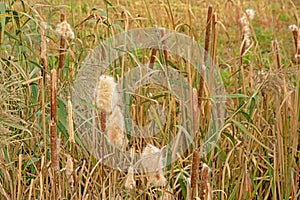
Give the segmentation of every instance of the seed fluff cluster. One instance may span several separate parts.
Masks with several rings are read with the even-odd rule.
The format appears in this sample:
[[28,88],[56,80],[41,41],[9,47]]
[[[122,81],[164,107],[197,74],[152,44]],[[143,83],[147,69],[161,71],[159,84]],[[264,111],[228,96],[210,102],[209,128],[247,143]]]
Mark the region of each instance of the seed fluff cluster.
[[165,186],[166,182],[166,178],[164,176],[163,169],[163,165],[162,154],[161,149],[158,148],[150,144],[147,144],[147,145],[144,149],[141,156],[141,162],[144,169],[147,174],[149,183],[154,185],[157,186]]
[[250,35],[251,37],[250,20],[253,20],[255,15],[255,11],[252,9],[247,9],[240,19],[241,20],[239,20],[242,27],[242,32],[243,38],[244,48],[248,48],[250,46],[251,42]]
[[124,135],[125,130],[124,117],[121,109],[118,105],[119,95],[117,87],[117,83],[115,82],[113,77],[106,75],[101,75],[98,84],[96,88],[96,92],[95,96],[96,100],[96,104],[100,111],[105,112],[108,119],[106,122],[107,139],[109,143],[121,149],[125,149],[127,142],[127,138],[125,134]]
[[61,22],[62,23],[57,24],[55,31],[59,36],[65,39],[69,39],[67,38],[74,39],[75,37],[75,35],[69,23],[65,20]]

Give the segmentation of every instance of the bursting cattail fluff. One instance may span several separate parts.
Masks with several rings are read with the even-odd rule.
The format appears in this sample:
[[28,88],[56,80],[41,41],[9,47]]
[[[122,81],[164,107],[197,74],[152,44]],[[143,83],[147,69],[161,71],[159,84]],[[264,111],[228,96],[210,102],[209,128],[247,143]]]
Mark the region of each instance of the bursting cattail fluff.
[[164,177],[163,168],[163,163],[161,149],[158,148],[150,144],[147,144],[147,145],[144,149],[141,156],[141,162],[142,166],[147,174],[149,183],[154,185],[157,186],[164,186],[166,183],[166,178]]
[[111,113],[112,111],[116,106],[118,102],[118,98],[117,83],[115,83],[114,78],[110,76],[106,75],[101,75],[99,79],[98,86],[97,84],[96,91],[96,104],[99,108],[107,113]]
[[72,187],[74,183],[73,175],[72,177],[72,175],[74,170],[73,167],[73,160],[71,156],[69,155],[67,155],[67,160],[65,168],[66,169],[65,174],[66,172],[66,177],[68,181],[68,182]]
[[295,43],[296,51],[295,58],[300,60],[300,49],[299,51],[300,47],[300,30],[298,26],[296,25],[290,25],[289,28],[290,30],[293,34]]
[[119,147],[117,148],[124,149],[126,146],[127,142],[127,138],[124,132],[125,130],[124,117],[119,106],[116,106],[111,115],[109,116],[107,126],[107,138],[109,143],[113,145]]
[[125,188],[129,189],[133,189],[134,188],[136,183],[134,179],[134,171],[133,167],[130,166],[128,169],[128,173],[125,181]]
[[240,19],[240,23],[242,27],[243,40],[244,44],[244,48],[248,48],[250,46],[251,42],[250,36],[251,36],[250,22],[249,21],[254,19],[255,13],[256,12],[252,9],[247,9],[245,13]]
[[67,38],[74,39],[75,37],[75,35],[69,23],[65,20],[61,22],[62,23],[57,24],[55,31],[59,36],[65,39],[69,39]]

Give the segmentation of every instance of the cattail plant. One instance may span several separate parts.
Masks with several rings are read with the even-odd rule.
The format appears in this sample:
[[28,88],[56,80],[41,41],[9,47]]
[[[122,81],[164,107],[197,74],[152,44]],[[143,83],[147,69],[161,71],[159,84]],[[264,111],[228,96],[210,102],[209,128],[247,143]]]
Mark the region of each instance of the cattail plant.
[[[251,43],[251,33],[250,20],[253,20],[255,15],[255,11],[252,9],[247,9],[240,19],[239,20],[241,26],[242,32],[242,40],[240,52],[240,71],[239,76],[241,77],[237,80],[239,80],[239,85],[242,85],[243,92],[245,92],[245,74],[243,64],[243,58],[246,52],[249,48]],[[254,86],[252,85],[252,81],[250,81],[250,87]],[[253,71],[251,67],[250,69],[250,73]],[[241,89],[239,89],[239,93],[241,93]],[[249,79],[252,80],[252,77]]]
[[147,144],[147,145],[144,149],[141,156],[141,163],[143,168],[147,175],[148,179],[148,184],[152,184],[156,186],[164,186],[166,183],[166,178],[164,177],[163,168],[163,162],[161,153],[161,149],[158,148],[150,144]]
[[68,97],[68,102],[67,106],[68,114],[68,122],[69,136],[69,140],[71,143],[75,143],[74,134],[73,119],[72,103],[71,102],[70,97]]
[[[292,31],[296,50],[295,58],[296,58],[297,65],[296,70],[297,70],[296,77],[296,86],[295,91],[293,95],[293,102],[294,107],[292,115],[291,132],[292,136],[290,137],[293,138],[292,147],[292,157],[295,158],[297,157],[297,150],[299,145],[298,141],[299,135],[299,131],[297,130],[299,126],[299,120],[298,115],[299,117],[300,96],[299,92],[300,88],[300,30],[298,26],[294,25],[290,25],[289,28]],[[299,173],[294,173],[294,177],[292,181],[293,182],[293,186],[291,189],[291,200],[296,199],[297,193],[298,190],[299,192]],[[296,161],[294,159],[292,162],[293,167],[297,169],[294,170],[299,172],[300,168],[300,164],[299,163],[297,167],[296,165]]]
[[99,109],[100,126],[100,130],[104,132],[106,129],[106,122],[107,114],[110,114],[112,111],[116,106],[119,98],[117,90],[117,85],[115,82],[113,77],[106,75],[101,75],[99,79],[99,81],[96,87],[95,96],[95,101],[96,105]]
[[50,134],[51,155],[51,162],[53,174],[53,191],[54,199],[56,199],[56,175],[58,171],[59,167],[59,163],[57,145],[57,138],[56,134],[57,130],[56,124],[57,118],[57,96],[56,98],[57,90],[57,74],[55,69],[54,68],[51,72],[51,111],[50,116],[51,114]]
[[195,149],[193,153],[192,164],[191,181],[192,197],[193,198],[195,198],[196,195],[197,185],[199,174],[199,151]]
[[117,148],[124,149],[126,146],[127,142],[127,138],[125,134],[124,133],[125,130],[124,117],[119,106],[117,106],[113,111],[111,115],[108,117],[107,134],[108,142],[113,145],[119,147]]
[[69,185],[71,189],[72,192],[74,185],[73,170],[74,172],[73,165],[73,159],[71,155],[67,155],[67,160],[65,168],[66,178]]
[[210,186],[209,182],[209,178],[210,168],[204,163],[202,167],[201,176],[200,193],[199,197],[200,199],[201,200],[207,200],[209,197],[211,192],[211,188],[208,186]]
[[96,91],[96,105],[97,105],[99,109],[104,111],[108,114],[110,114],[116,106],[118,102],[119,98],[119,97],[117,89],[117,83],[115,83],[114,78],[110,76],[106,75],[101,75],[99,79],[98,86],[97,84]]
[[131,165],[128,169],[128,172],[126,178],[125,183],[124,185],[126,189],[133,189],[136,185],[136,183],[134,177],[134,169]]
[[208,63],[207,62],[208,60],[210,40],[211,24],[213,9],[211,5],[208,8],[207,18],[206,27],[205,39],[204,52],[204,56],[203,60],[204,64],[203,63],[201,67],[200,78],[200,83],[198,95],[198,102],[200,108],[202,96],[204,91],[205,81],[205,71]]
[[253,20],[255,15],[255,11],[252,9],[247,9],[240,19],[239,21],[241,25],[242,31],[242,48],[241,55],[243,55],[246,49],[250,46],[251,42],[251,38],[250,40],[251,35],[250,20]]
[[61,14],[61,23],[57,24],[55,31],[60,37],[60,42],[59,59],[59,70],[61,75],[59,76],[61,77],[64,66],[65,56],[66,50],[65,45],[66,47],[66,40],[70,38],[70,39],[74,39],[75,37],[75,35],[69,23],[66,21],[65,16],[64,14]]

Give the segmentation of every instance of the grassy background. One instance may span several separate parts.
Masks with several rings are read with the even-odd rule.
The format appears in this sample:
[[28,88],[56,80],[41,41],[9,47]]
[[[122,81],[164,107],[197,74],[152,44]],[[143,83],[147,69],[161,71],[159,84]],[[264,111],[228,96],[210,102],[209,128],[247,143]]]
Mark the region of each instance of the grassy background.
[[[89,52],[102,41],[115,34],[135,28],[159,26],[187,34],[204,46],[207,9],[211,4],[218,17],[216,28],[216,64],[222,76],[227,93],[238,98],[227,98],[227,108],[226,119],[222,133],[215,149],[201,158],[199,169],[205,163],[211,168],[211,175],[208,182],[215,199],[298,199],[300,195],[299,188],[300,153],[299,148],[300,115],[299,108],[299,67],[295,58],[295,47],[292,33],[287,29],[290,24],[299,25],[300,5],[298,1],[274,1],[270,0],[256,1],[182,1],[178,0],[128,1],[123,0],[105,1],[23,1],[5,1],[0,3],[1,36],[0,71],[0,199],[54,199],[53,178],[50,162],[50,138],[49,134],[50,114],[50,70],[58,68],[59,59],[60,39],[53,30],[60,21],[60,14],[63,13],[75,32],[75,39],[67,40],[63,74],[59,78],[57,92],[58,99],[57,118],[57,129],[60,172],[58,171],[56,196],[61,199],[188,199],[191,190],[189,181],[191,176],[192,148],[170,168],[164,170],[168,182],[165,187],[148,186],[143,175],[137,175],[136,188],[129,190],[124,188],[125,173],[103,166],[81,146],[81,140],[77,137],[74,145],[69,142],[67,102],[70,90],[82,62]],[[255,17],[250,23],[252,44],[241,60],[242,29],[239,20],[247,8],[253,8],[256,13]],[[176,102],[175,98],[157,90],[159,88],[149,88],[162,97],[162,102],[170,112],[164,133],[174,132],[176,120]],[[46,22],[50,28],[46,29],[49,65],[47,70],[43,67],[40,54],[41,44],[41,21]],[[147,106],[141,99],[136,98],[131,107],[138,107],[131,112],[137,121],[146,114]],[[72,174],[74,184],[66,177],[65,170],[68,154],[73,158],[74,170]],[[276,61],[276,55],[271,42],[276,39],[280,49],[280,67]],[[200,119],[201,129],[197,144],[199,145],[207,127],[205,118]],[[188,76],[187,67],[175,58],[170,56],[170,62],[175,65],[177,61]],[[201,193],[201,170],[197,184],[197,192]],[[151,52],[145,51],[142,58],[147,62]],[[132,144],[142,147],[141,141],[132,140]],[[135,92],[140,95],[145,95],[142,89]],[[197,83],[193,82],[194,87],[198,88]],[[210,115],[204,112],[204,117]]]

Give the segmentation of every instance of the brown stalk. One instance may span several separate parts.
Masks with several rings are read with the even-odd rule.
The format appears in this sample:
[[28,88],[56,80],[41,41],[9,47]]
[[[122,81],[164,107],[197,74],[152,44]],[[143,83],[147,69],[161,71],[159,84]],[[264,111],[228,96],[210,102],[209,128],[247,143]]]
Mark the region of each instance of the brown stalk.
[[57,144],[57,138],[56,134],[57,130],[56,123],[57,117],[56,119],[57,107],[57,99],[56,95],[57,87],[57,73],[55,69],[54,68],[51,72],[51,115],[50,134],[51,156],[51,163],[53,175],[53,193],[55,200],[56,198],[56,172],[57,174],[59,168],[58,165]]
[[[149,68],[153,69],[154,64],[155,60],[155,57],[158,49],[153,48],[151,52],[149,67]],[[168,65],[168,54],[167,50],[163,50],[164,57],[166,66]],[[162,38],[164,35],[164,30],[160,30],[160,37]],[[164,40],[162,43],[164,44]]]
[[55,123],[56,123],[57,105],[56,93],[57,91],[57,73],[56,69],[52,69],[54,70],[51,70],[51,120]]
[[207,18],[206,31],[205,38],[204,55],[204,63],[201,70],[200,75],[200,83],[198,97],[199,101],[198,102],[200,107],[201,102],[201,98],[204,90],[205,76],[205,71],[207,64],[208,55],[210,42],[210,39],[211,23],[213,9],[211,5],[208,8]]
[[[295,25],[296,28],[292,31],[294,39],[296,51],[297,69],[297,85],[295,89],[294,99],[293,103],[294,107],[292,115],[291,134],[292,134],[291,138],[293,138],[292,145],[292,156],[294,159],[297,155],[297,149],[299,141],[298,140],[299,135],[297,131],[298,125],[299,108],[300,100],[299,96],[300,78],[300,32],[299,28]],[[293,184],[291,188],[291,198],[292,200],[296,199],[297,192],[299,189],[299,183],[297,183],[297,179],[299,179],[299,177],[296,172],[294,175],[294,179],[292,180]],[[297,162],[293,159],[292,164],[296,168],[295,170],[299,172],[300,170],[300,165],[299,163],[297,167],[293,164]]]
[[191,183],[192,195],[192,199],[194,199],[195,198],[197,194],[196,195],[197,188],[197,184],[199,173],[199,163],[200,161],[199,156],[199,152],[196,148],[193,153],[192,167],[191,178]]
[[45,150],[45,154],[46,154],[47,148],[47,141],[46,124],[46,116],[45,95],[45,81],[44,77],[40,80],[41,86],[41,98],[42,114],[42,122],[43,138],[44,146]]
[[281,69],[280,53],[278,42],[276,39],[272,41],[273,50],[275,55],[276,59],[277,68],[280,69]]
[[212,16],[212,64],[215,65],[216,63],[216,53],[217,47],[216,49],[217,34],[216,30],[217,18],[217,13],[215,12]]
[[155,60],[155,56],[156,56],[157,49],[152,49],[151,55],[150,58],[149,68],[152,69],[153,69],[154,64]]
[[[62,35],[60,41],[59,57],[59,70],[61,75],[62,75],[63,67],[64,69],[65,53],[66,52],[65,47],[66,40]],[[65,19],[65,16],[62,12],[61,17],[61,21],[62,23]]]

